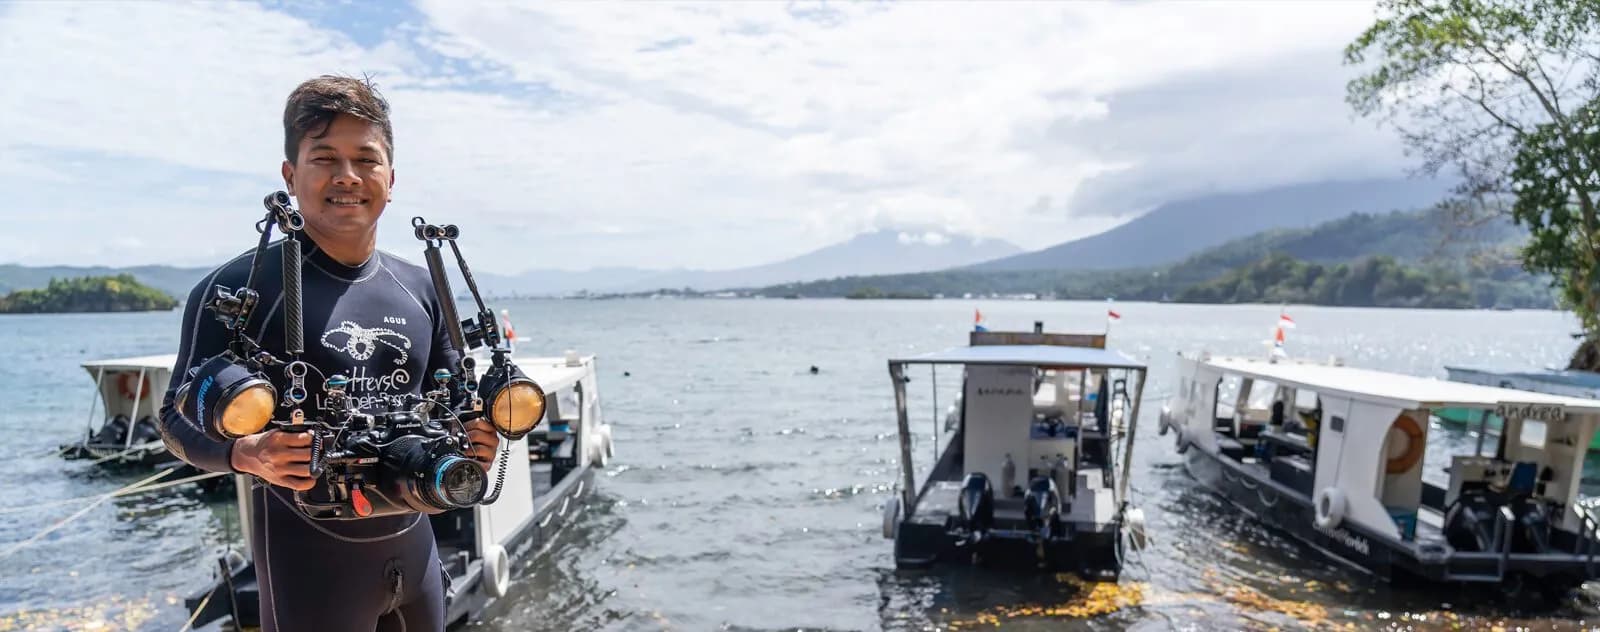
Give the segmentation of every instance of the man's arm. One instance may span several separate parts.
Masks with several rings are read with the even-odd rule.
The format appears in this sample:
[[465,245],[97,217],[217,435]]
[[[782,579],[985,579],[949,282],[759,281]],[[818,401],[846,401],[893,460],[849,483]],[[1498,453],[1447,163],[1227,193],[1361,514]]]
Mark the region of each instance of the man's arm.
[[174,405],[175,392],[187,379],[189,370],[225,349],[232,333],[222,323],[201,312],[211,295],[212,287],[218,272],[213,272],[192,290],[185,305],[179,349],[171,380],[161,407],[159,426],[162,438],[168,450],[181,459],[201,469],[214,472],[234,472],[230,460],[234,445],[234,440],[219,441],[213,440],[180,413]]

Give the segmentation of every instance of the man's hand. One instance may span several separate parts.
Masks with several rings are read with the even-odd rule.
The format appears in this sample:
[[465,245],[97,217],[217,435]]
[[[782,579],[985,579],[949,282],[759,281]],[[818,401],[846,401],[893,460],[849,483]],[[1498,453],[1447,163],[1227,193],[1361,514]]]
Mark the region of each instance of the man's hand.
[[236,440],[230,462],[235,470],[255,475],[271,484],[301,491],[311,489],[317,481],[310,476],[311,444],[311,434],[307,432],[288,432],[277,430],[269,431],[246,436]]
[[491,423],[485,419],[481,418],[465,424],[469,440],[467,448],[467,455],[480,463],[486,470],[492,467],[501,439]]

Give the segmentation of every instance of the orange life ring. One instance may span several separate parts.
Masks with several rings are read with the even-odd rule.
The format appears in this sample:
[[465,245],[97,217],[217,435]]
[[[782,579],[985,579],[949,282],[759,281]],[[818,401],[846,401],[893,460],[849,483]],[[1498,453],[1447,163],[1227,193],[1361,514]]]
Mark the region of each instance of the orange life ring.
[[[123,372],[118,375],[117,383],[120,394],[126,399],[133,400],[136,398],[136,394],[133,388],[133,382],[138,379],[138,374],[130,372]],[[150,389],[150,381],[147,375],[139,386],[137,396],[141,400],[148,396]]]
[[1399,456],[1388,459],[1386,466],[1386,474],[1397,474],[1410,471],[1421,459],[1425,451],[1425,443],[1423,430],[1412,416],[1400,414],[1393,423],[1390,429],[1397,429],[1406,435],[1408,443],[1405,452]]

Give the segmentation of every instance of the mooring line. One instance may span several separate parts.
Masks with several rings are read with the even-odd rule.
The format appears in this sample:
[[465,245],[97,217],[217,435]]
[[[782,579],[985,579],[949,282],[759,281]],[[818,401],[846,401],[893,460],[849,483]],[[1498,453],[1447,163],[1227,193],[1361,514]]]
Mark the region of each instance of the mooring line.
[[122,492],[132,489],[136,489],[160,479],[176,470],[175,466],[162,471],[133,484],[113,492],[101,495],[88,505],[69,516],[53,524],[26,540],[19,542],[0,553],[0,559],[4,559],[34,543],[63,526],[77,519]]

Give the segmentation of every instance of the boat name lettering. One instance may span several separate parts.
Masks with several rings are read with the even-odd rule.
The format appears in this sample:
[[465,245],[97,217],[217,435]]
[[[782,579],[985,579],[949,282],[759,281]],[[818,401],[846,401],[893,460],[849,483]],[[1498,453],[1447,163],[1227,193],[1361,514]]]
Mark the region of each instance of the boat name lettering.
[[1023,389],[1014,387],[1010,388],[1002,388],[998,387],[994,388],[979,387],[977,390],[977,396],[999,395],[1008,396],[1019,396],[1027,394]]
[[1364,555],[1370,554],[1370,546],[1366,539],[1352,533],[1340,527],[1328,528],[1324,528],[1319,525],[1315,528],[1320,532],[1337,541],[1349,548],[1357,551]]
[[1519,418],[1546,421],[1564,421],[1566,417],[1565,410],[1559,405],[1543,404],[1501,403],[1495,408],[1495,414],[1503,419]]

